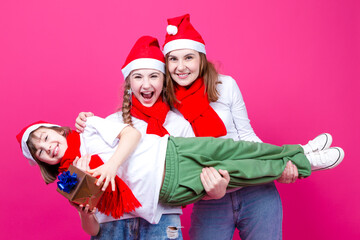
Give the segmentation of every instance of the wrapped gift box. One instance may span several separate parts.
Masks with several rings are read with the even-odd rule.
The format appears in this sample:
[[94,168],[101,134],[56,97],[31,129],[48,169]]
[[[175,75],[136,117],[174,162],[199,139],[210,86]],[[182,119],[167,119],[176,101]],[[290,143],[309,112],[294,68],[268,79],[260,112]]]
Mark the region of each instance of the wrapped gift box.
[[102,189],[101,191],[102,184],[99,186],[96,185],[97,178],[93,177],[90,175],[84,172],[72,165],[71,164],[68,170],[72,176],[75,172],[76,174],[77,183],[75,185],[70,191],[69,193],[62,191],[58,186],[57,191],[64,196],[70,201],[80,205],[80,204],[84,205],[89,204],[90,208],[88,209],[93,209],[98,203],[103,193]]

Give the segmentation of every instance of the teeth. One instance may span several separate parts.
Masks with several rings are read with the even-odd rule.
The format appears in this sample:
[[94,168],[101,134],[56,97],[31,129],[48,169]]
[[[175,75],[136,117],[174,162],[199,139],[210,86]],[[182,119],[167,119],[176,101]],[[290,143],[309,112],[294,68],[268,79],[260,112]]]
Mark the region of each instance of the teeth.
[[179,78],[187,78],[188,75],[189,77],[189,73],[185,73],[183,74],[177,74]]
[[54,156],[56,156],[58,152],[58,148],[59,150],[58,145],[54,150]]

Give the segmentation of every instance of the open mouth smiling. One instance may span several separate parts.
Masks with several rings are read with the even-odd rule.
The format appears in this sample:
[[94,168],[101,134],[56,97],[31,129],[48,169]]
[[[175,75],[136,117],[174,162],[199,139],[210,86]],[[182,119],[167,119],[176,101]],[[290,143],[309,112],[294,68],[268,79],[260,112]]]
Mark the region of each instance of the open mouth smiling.
[[53,155],[52,157],[58,156],[57,155],[59,151],[59,145],[58,145],[54,148]]
[[144,99],[151,99],[153,97],[154,93],[155,92],[142,92],[141,95]]

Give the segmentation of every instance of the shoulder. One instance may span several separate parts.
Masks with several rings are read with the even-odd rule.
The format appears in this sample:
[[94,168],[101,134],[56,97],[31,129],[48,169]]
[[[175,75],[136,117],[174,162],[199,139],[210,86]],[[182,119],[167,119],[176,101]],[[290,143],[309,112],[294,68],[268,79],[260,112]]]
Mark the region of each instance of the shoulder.
[[173,109],[168,112],[168,113],[165,121],[166,125],[175,126],[173,127],[179,128],[184,127],[191,126],[190,124],[177,109]]
[[223,84],[219,84],[219,85],[230,86],[228,87],[232,86],[237,85],[237,84],[235,80],[235,79],[230,76],[219,74],[219,78],[218,76],[219,81]]
[[114,113],[106,117],[106,120],[114,121],[119,122],[123,122],[122,113],[122,111],[120,111],[115,113]]
[[170,110],[167,115],[166,118],[166,119],[170,121],[170,120],[175,121],[183,121],[184,119],[181,115],[173,110]]
[[166,127],[181,128],[181,127],[189,125],[190,126],[189,122],[182,116],[180,112],[176,111],[176,109],[172,110],[170,110],[167,115],[165,120],[164,127],[166,124]]
[[92,127],[96,129],[108,129],[121,127],[122,128],[128,125],[123,123],[124,122],[116,121],[110,118],[107,118],[105,119],[97,116],[87,117],[87,121],[86,123],[88,128],[88,126]]
[[177,137],[192,137],[194,136],[192,128],[189,122],[183,117],[181,113],[175,109],[169,111],[166,118],[164,123],[164,127],[166,128],[170,135]]
[[240,90],[237,83],[233,77],[225,75],[220,75],[219,73],[219,80],[221,83],[217,85],[217,90],[219,91],[220,97],[227,97],[232,98],[234,94],[239,94]]
[[105,119],[97,116],[90,116],[92,117],[88,117],[86,123],[88,125],[95,125],[104,121],[105,121]]

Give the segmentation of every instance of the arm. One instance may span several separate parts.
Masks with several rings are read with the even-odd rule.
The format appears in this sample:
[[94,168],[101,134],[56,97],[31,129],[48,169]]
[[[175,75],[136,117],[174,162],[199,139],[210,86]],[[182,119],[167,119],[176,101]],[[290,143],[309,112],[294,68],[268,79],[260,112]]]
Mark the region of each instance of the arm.
[[85,207],[82,205],[78,205],[74,203],[70,202],[70,204],[76,208],[79,214],[81,222],[82,227],[84,231],[88,234],[92,236],[96,236],[98,233],[100,229],[100,226],[95,216],[95,214],[96,208],[95,208],[92,210],[89,209],[89,205],[86,205]]
[[100,176],[96,184],[99,185],[105,180],[104,185],[102,189],[104,192],[111,181],[112,190],[115,191],[115,177],[118,169],[121,165],[136,148],[141,138],[140,132],[134,128],[130,126],[126,126],[122,130],[118,136],[119,142],[115,151],[113,155],[106,163],[99,167],[88,171],[90,173],[95,177]]
[[[78,205],[72,202],[69,203],[74,207],[75,207],[79,214],[81,222],[82,227],[85,232],[92,236],[96,236],[100,230],[100,226],[95,216],[96,207],[90,211],[88,203],[85,207],[82,205]],[[73,165],[83,171],[88,171],[89,169],[90,155],[85,155],[80,158],[76,157],[75,161],[74,159]]]
[[230,91],[228,95],[231,99],[230,100],[230,109],[232,116],[233,122],[235,126],[238,135],[241,140],[247,141],[262,142],[257,136],[254,131],[250,123],[247,112],[246,106],[239,88],[237,84],[233,78],[227,77],[230,79],[224,79],[223,84],[225,84],[228,86],[224,86],[225,92],[220,94],[226,94],[227,91]]

